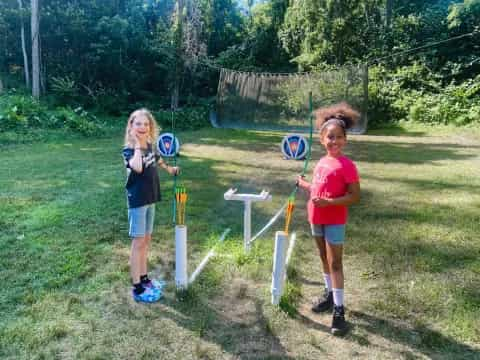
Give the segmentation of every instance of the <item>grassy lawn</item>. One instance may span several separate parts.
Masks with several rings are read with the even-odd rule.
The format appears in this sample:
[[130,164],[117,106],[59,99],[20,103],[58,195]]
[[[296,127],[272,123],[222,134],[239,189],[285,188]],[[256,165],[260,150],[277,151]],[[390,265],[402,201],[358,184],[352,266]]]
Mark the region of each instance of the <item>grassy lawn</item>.
[[[233,230],[218,248],[218,256],[211,261],[192,288],[179,299],[174,288],[174,249],[171,200],[172,181],[161,173],[164,201],[158,204],[150,264],[155,275],[169,281],[164,300],[154,305],[135,304],[130,295],[128,264],[130,241],[128,237],[124,186],[125,174],[121,161],[122,131],[99,139],[63,138],[29,144],[3,145],[0,154],[0,252],[0,358],[13,359],[313,359],[325,358],[401,359],[480,359],[480,132],[470,129],[454,130],[419,127],[377,130],[366,136],[350,136],[347,152],[357,164],[362,178],[362,202],[351,209],[345,253],[347,319],[352,329],[344,339],[329,336],[330,315],[313,315],[309,310],[311,301],[323,287],[319,260],[306,222],[305,199],[299,194],[290,230],[297,232],[297,243],[289,270],[287,293],[280,309],[269,305],[274,231],[284,227],[281,221],[257,242],[249,255],[242,250],[243,204],[223,201],[223,193],[232,186],[243,192],[271,191],[273,201],[253,205],[253,233],[264,225],[287,198],[304,163],[282,160],[279,147],[283,134],[211,129],[178,134],[183,145],[179,161],[183,171],[181,178],[189,193],[187,216],[190,274],[227,226]],[[315,141],[309,173],[321,154],[320,146]]]

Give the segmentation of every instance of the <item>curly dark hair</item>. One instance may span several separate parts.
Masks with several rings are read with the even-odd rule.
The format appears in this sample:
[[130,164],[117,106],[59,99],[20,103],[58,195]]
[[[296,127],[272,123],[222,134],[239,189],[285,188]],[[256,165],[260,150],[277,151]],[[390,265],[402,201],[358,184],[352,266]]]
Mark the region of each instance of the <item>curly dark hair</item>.
[[352,108],[347,102],[341,102],[333,105],[320,108],[315,111],[316,123],[317,130],[319,130],[321,134],[325,128],[326,123],[330,120],[337,120],[336,123],[342,127],[344,132],[348,129],[352,127],[357,123],[360,118],[360,113]]

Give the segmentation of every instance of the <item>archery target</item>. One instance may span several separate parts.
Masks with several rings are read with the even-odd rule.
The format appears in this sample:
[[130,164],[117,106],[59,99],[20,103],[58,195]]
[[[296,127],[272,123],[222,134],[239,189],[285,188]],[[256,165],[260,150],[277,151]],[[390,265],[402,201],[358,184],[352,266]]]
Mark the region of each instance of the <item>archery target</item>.
[[305,158],[308,149],[308,145],[306,139],[302,135],[296,134],[287,134],[283,139],[281,147],[282,151],[286,159],[291,159],[300,160]]
[[160,135],[157,141],[157,147],[158,151],[162,156],[167,157],[172,157],[178,154],[180,149],[180,144],[177,137],[176,137],[171,133],[165,133]]

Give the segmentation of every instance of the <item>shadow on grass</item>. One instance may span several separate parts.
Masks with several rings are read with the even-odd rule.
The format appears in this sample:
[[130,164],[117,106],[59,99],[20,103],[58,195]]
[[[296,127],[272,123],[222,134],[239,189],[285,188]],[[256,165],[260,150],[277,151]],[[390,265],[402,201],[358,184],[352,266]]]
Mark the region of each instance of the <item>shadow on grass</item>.
[[[462,145],[450,143],[398,142],[389,142],[382,140],[375,141],[367,140],[358,137],[348,143],[346,151],[355,162],[380,163],[421,164],[444,160],[464,160],[476,157],[475,153],[466,154],[465,152],[480,147],[473,145]],[[284,134],[277,132],[251,132],[240,130],[235,131],[218,129],[214,138],[212,131],[198,133],[194,136],[190,135],[186,137],[184,142],[193,145],[217,145],[227,149],[262,152],[266,151],[277,152],[281,157],[280,146]],[[324,155],[324,150],[318,142],[318,137],[314,134],[311,161],[314,162]],[[219,143],[219,138],[225,138],[224,143]]]
[[300,275],[299,275],[298,279],[301,284],[316,286],[323,286],[324,284],[325,283],[316,280],[312,280]]
[[[353,320],[355,328],[362,329],[368,333],[383,337],[393,342],[400,343],[431,358],[441,358],[446,355],[445,351],[448,351],[448,357],[458,359],[476,359],[480,358],[480,351],[477,350],[465,344],[460,343],[422,324],[416,325],[411,328],[358,311],[350,311],[349,313]],[[365,346],[373,346],[368,340],[363,337],[352,335],[351,339]],[[416,357],[412,354],[403,354],[412,358]]]
[[351,142],[347,151],[355,161],[370,163],[381,163],[390,164],[394,163],[403,164],[426,164],[444,160],[465,160],[477,157],[477,153],[472,152],[466,155],[465,151],[472,151],[472,149],[480,147],[471,145],[465,146],[449,143],[417,143],[401,142],[389,143],[381,141],[370,141],[356,140]]
[[436,191],[441,190],[462,189],[473,192],[479,191],[479,186],[473,183],[465,178],[463,182],[459,179],[455,179],[454,181],[450,182],[444,180],[440,180],[433,178],[427,180],[406,178],[393,177],[386,175],[378,176],[367,174],[362,176],[363,179],[369,179],[377,181],[382,181],[392,183],[398,183],[407,185],[412,187],[420,191]]
[[[203,340],[219,345],[223,350],[240,359],[293,359],[287,353],[276,334],[274,328],[264,313],[263,304],[260,300],[252,297],[246,296],[239,300],[235,298],[234,303],[225,304],[231,309],[225,312],[215,307],[207,301],[195,295],[191,296],[187,295],[187,299],[182,302],[177,302],[165,305],[173,311],[165,311],[162,316],[173,321],[178,325],[195,333]],[[245,308],[254,306],[254,311],[249,310],[245,312]],[[230,311],[234,313],[233,318],[226,315]],[[240,320],[232,319],[237,316]],[[240,307],[235,310],[235,306]]]
[[367,129],[367,135],[391,136],[398,136],[419,137],[424,135],[427,133],[424,131],[420,131],[410,130],[403,127],[398,124],[391,124],[391,125],[375,128],[371,128]]

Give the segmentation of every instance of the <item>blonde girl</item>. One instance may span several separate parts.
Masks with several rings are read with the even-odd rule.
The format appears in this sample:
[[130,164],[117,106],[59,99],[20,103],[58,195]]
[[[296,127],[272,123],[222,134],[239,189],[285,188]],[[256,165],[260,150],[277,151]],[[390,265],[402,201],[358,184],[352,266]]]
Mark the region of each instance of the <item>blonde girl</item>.
[[161,283],[148,277],[147,267],[149,246],[152,238],[155,210],[155,203],[161,200],[160,184],[158,173],[158,165],[171,175],[176,175],[180,169],[166,164],[156,151],[154,144],[158,136],[159,128],[151,112],[143,108],[135,111],[129,116],[125,132],[125,141],[123,151],[123,157],[127,172],[126,188],[128,209],[129,234],[132,239],[130,262],[130,273],[133,285],[132,296],[135,301],[149,303],[157,301],[161,298]]

